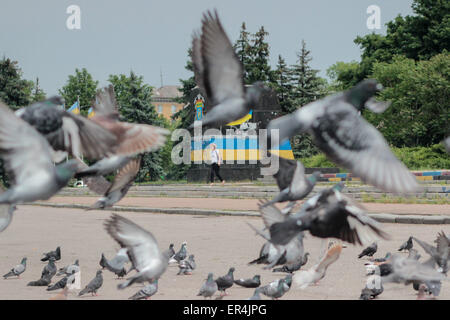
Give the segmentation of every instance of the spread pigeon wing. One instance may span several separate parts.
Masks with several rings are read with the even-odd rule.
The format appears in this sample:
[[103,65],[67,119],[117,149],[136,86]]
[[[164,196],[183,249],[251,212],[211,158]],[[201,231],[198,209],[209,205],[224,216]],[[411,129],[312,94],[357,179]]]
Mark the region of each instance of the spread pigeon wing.
[[259,204],[259,209],[264,223],[267,229],[271,229],[269,228],[275,223],[284,222],[286,218],[286,217],[280,210],[273,205],[268,205],[264,207],[261,206],[264,205],[264,201],[259,201],[258,206]]
[[321,270],[325,270],[333,263],[338,259],[342,250],[342,246],[340,243],[336,243],[330,248],[322,258],[316,268],[315,268],[317,272],[320,272]]
[[95,104],[94,102],[93,107],[95,115],[109,117],[115,119],[119,119],[119,110],[117,101],[115,95],[113,85],[108,85],[110,86],[104,88],[97,91],[95,99]]
[[152,265],[152,261],[160,259],[160,251],[156,240],[152,234],[131,221],[123,217],[116,214],[113,214],[110,219],[105,224],[106,229],[110,236],[114,239],[124,248],[128,248],[128,254],[132,263],[138,271],[143,269],[145,266]]
[[[278,173],[274,174],[274,178],[275,178],[280,191],[285,189],[289,187],[295,173],[297,165],[297,161],[295,160],[287,159],[282,157],[278,157],[279,164],[279,168]],[[274,155],[272,154],[272,156],[276,156]]]
[[140,169],[141,157],[138,157],[130,160],[124,167],[122,167],[119,171],[114,179],[114,180],[107,192],[110,193],[121,189],[130,184],[132,184]]
[[205,91],[204,78],[203,80],[204,74],[204,68],[202,59],[201,46],[201,39],[199,34],[198,33],[194,33],[192,41],[192,60],[194,72],[195,80],[196,83],[202,92],[207,92]]
[[213,106],[218,104],[231,97],[243,97],[244,93],[243,70],[242,65],[234,50],[232,45],[221,24],[218,17],[217,12],[213,14],[209,12],[203,16],[202,26],[201,49],[204,72],[204,76],[203,80],[205,87],[205,92],[212,101]]

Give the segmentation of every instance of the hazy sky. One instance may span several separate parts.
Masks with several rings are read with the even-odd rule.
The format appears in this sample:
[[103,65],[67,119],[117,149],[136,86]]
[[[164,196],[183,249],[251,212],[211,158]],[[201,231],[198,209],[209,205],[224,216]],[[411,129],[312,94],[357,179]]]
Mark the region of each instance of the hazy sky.
[[[365,23],[369,16],[366,12],[368,5],[378,5],[381,10],[381,29],[375,32],[385,34],[386,29],[384,24],[399,14],[404,16],[412,13],[411,6],[412,0],[212,0],[167,0],[163,1],[145,0],[38,0],[34,1],[16,0],[1,0],[0,7],[0,54],[18,61],[26,79],[39,77],[41,85],[47,95],[56,94],[76,68],[86,68],[101,85],[106,85],[109,74],[128,73],[131,69],[141,76],[152,86],[160,87],[160,69],[162,69],[164,84],[179,84],[179,78],[188,78],[189,72],[184,69],[187,58],[187,49],[190,45],[192,32],[200,27],[202,13],[208,9],[217,8],[224,27],[233,43],[238,37],[241,24],[244,20],[250,33],[256,32],[262,24],[269,33],[267,40],[270,46],[271,64],[275,66],[279,53],[285,58],[288,64],[294,63],[303,38],[313,57],[312,66],[321,71],[320,75],[325,76],[325,70],[337,61],[359,60],[361,50],[352,42],[356,36],[371,33]],[[81,30],[69,30],[66,26],[67,15],[66,10],[69,5],[78,5],[81,9]]]

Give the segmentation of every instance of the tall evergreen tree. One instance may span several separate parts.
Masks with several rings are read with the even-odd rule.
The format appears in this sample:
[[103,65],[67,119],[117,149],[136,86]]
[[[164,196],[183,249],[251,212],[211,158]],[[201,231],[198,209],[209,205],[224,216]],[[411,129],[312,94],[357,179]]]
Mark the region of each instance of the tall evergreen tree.
[[23,71],[19,68],[17,60],[16,62],[8,58],[3,57],[0,61],[0,100],[7,104],[7,105],[13,109],[17,109],[19,107],[25,106],[31,103],[31,91],[33,86],[33,82],[28,80],[22,79]]
[[[164,125],[163,121],[158,115],[154,107],[151,102],[152,92],[152,87],[144,83],[143,77],[138,75],[131,71],[129,77],[123,74],[117,75],[110,75],[108,81],[113,85],[119,107],[119,112],[123,121],[146,124],[160,126]],[[142,159],[141,168],[136,179],[137,182],[152,181],[160,179],[164,174],[161,164],[162,162],[160,151],[155,152],[145,153]]]
[[234,49],[242,64],[243,68],[243,73],[244,81],[247,85],[251,83],[248,78],[248,70],[250,70],[252,63],[252,47],[250,43],[250,39],[249,38],[251,34],[247,31],[245,22],[242,22],[241,28],[240,32],[239,37],[234,45]]
[[270,83],[277,94],[281,109],[284,114],[291,113],[295,111],[295,107],[292,103],[291,99],[292,85],[292,81],[290,76],[291,72],[284,59],[279,54],[278,59],[277,67],[273,74],[273,81]]
[[80,71],[77,67],[75,70],[75,75],[70,75],[67,83],[58,91],[65,100],[66,107],[69,107],[79,99],[81,107],[81,113],[86,116],[89,108],[90,108],[96,93],[98,81],[94,81],[92,75],[84,68]]
[[265,40],[269,33],[264,29],[264,26],[261,26],[259,30],[254,35],[253,33],[252,38],[250,52],[250,56],[251,62],[249,67],[248,65],[247,76],[247,83],[253,83],[257,81],[268,82],[272,80],[272,74],[271,69],[269,63],[269,45],[266,40]]
[[36,80],[33,84],[32,97],[32,102],[36,102],[45,100],[46,99],[46,95],[44,91],[41,88],[39,84],[39,78],[36,78]]

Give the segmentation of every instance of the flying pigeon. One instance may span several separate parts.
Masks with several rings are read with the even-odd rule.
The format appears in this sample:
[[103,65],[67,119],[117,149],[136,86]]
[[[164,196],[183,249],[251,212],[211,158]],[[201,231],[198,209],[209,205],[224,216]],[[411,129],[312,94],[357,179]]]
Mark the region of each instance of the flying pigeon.
[[221,291],[221,295],[227,295],[226,290],[232,286],[233,286],[234,282],[233,271],[234,273],[235,269],[234,267],[231,267],[226,275],[220,277],[215,280],[217,284],[219,292],[220,291]]
[[[1,232],[7,228],[11,222],[13,217],[13,214],[16,209],[16,205],[0,205],[0,232]],[[4,188],[0,186],[0,193],[4,192]]]
[[246,300],[262,300],[260,294],[260,290],[261,290],[260,288],[256,288],[254,292],[252,297],[251,297]]
[[124,167],[122,167],[119,171],[115,177],[113,182],[103,196],[93,205],[88,209],[103,209],[111,207],[125,196],[129,189],[132,185],[140,169],[141,157],[130,160]]
[[21,274],[26,270],[26,265],[27,259],[28,258],[24,257],[21,262],[21,263],[13,267],[7,274],[3,275],[4,279],[6,279],[12,276],[17,276],[19,279]]
[[205,298],[209,297],[211,300],[211,298],[218,289],[218,286],[216,282],[213,278],[213,273],[209,273],[205,283],[203,284],[198,293],[197,296],[202,296]]
[[4,160],[6,171],[10,173],[15,178],[11,188],[0,194],[0,203],[9,204],[13,204],[27,202],[32,202],[38,200],[47,200],[68,183],[78,168],[77,161],[71,160],[56,166],[53,164],[50,152],[50,146],[45,138],[26,122],[15,116],[13,112],[4,104],[0,102],[0,144],[1,156]]
[[412,247],[409,251],[408,256],[408,258],[412,259],[419,260],[421,256],[418,252],[418,251],[413,248]]
[[365,256],[372,257],[377,251],[377,249],[378,247],[376,242],[374,242],[368,247],[363,250],[358,256],[359,259]]
[[[116,148],[117,143],[117,139],[115,135],[96,123],[82,116],[63,110],[59,106],[63,104],[62,98],[58,96],[54,96],[44,101],[35,103],[30,106],[17,110],[15,114],[30,125],[42,135],[48,142],[51,146],[53,150],[66,152],[79,159],[83,156],[90,159],[100,159],[105,157],[111,155]],[[60,162],[61,159],[54,158],[55,162]]]
[[252,277],[254,278],[244,279],[240,279],[234,280],[234,283],[240,286],[247,288],[255,288],[259,287],[261,283],[260,279],[260,275],[256,275]]
[[44,256],[41,260],[42,262],[47,261],[52,257],[56,260],[54,261],[59,261],[61,258],[61,250],[59,246],[58,246],[55,251],[51,251],[43,254]]
[[450,258],[450,240],[446,237],[443,232],[438,234],[437,241],[437,248],[423,241],[413,237],[413,240],[417,242],[434,260],[441,269],[444,274],[446,274],[448,270],[448,261]]
[[270,241],[275,244],[286,244],[296,235],[300,232],[308,229],[312,235],[317,237],[324,238],[334,237],[353,244],[357,243],[361,245],[375,241],[380,237],[387,239],[389,235],[381,230],[380,224],[368,216],[365,209],[359,204],[339,191],[337,186],[320,192],[305,202],[298,213],[288,218],[283,222],[275,223],[270,227]]
[[186,259],[180,261],[179,264],[179,273],[178,271],[177,275],[183,274],[187,275],[191,275],[193,270],[196,268],[196,264],[194,259],[194,255],[188,255],[190,256]]
[[[416,180],[415,176],[411,174],[404,164],[399,161],[392,152],[382,134],[372,125],[359,115],[359,111],[366,107],[374,111],[372,99],[376,92],[381,90],[382,86],[372,79],[368,79],[361,82],[346,92],[339,93],[310,103],[300,108],[294,113],[280,117],[271,121],[267,128],[269,138],[276,129],[279,136],[279,143],[296,134],[307,133],[311,135],[316,146],[322,151],[334,162],[340,166],[349,170],[362,180],[386,192],[402,193],[415,192],[421,189]],[[381,107],[383,102],[376,105]]]
[[145,299],[148,300],[152,296],[158,291],[158,278],[151,283],[147,285],[131,297],[128,299],[135,300],[141,300]]
[[413,243],[412,238],[414,237],[410,236],[407,241],[402,244],[398,250],[399,251],[407,250],[409,251],[412,247],[413,249]]
[[127,248],[128,255],[137,273],[123,283],[118,285],[118,289],[123,289],[134,283],[141,283],[147,281],[151,282],[160,277],[166,270],[168,263],[168,258],[160,250],[156,240],[152,234],[131,221],[123,217],[116,214],[112,214],[111,218],[105,223],[105,227],[109,235],[123,248]]
[[187,251],[186,246],[187,246],[187,242],[183,242],[180,249],[174,256],[170,258],[169,263],[178,263],[182,260],[186,259],[187,255]]
[[108,261],[102,252],[102,257],[100,263],[103,269],[107,268],[106,269],[116,274],[119,278],[124,277],[127,273],[125,266],[126,263],[130,262],[127,252],[128,252],[128,248],[121,248],[113,259],[109,260]]
[[336,243],[329,248],[324,256],[320,259],[319,263],[318,263],[307,270],[301,270],[295,273],[294,272],[293,281],[299,289],[304,289],[311,284],[315,283],[316,285],[323,277],[324,279],[328,267],[338,259],[342,250],[342,246],[340,243]]
[[91,293],[93,297],[94,295],[97,296],[97,292],[103,284],[103,281],[102,270],[98,270],[96,273],[96,275],[88,284],[84,289],[79,292],[78,296],[81,296],[87,293]]
[[64,275],[68,275],[69,277],[72,273],[76,273],[80,271],[79,262],[78,258],[73,264],[65,266],[65,267],[59,269],[56,275],[59,276]]
[[[212,14],[209,10],[203,17],[202,22],[202,31],[201,35],[193,34],[192,51],[192,59],[196,83],[201,90],[206,96],[207,100],[212,108],[204,116],[201,122],[203,126],[209,125],[217,127],[241,118],[249,113],[251,107],[254,107],[258,102],[262,93],[268,89],[259,81],[249,87],[244,87],[243,70],[242,65],[234,50],[232,45],[222,26],[216,11]],[[198,125],[200,123],[195,121],[191,128]]]
[[264,206],[262,207],[279,202],[290,201],[291,203],[295,203],[295,201],[304,199],[313,189],[317,180],[320,176],[320,172],[314,172],[308,179],[305,174],[305,169],[301,162],[280,157],[279,158],[279,170],[274,176],[280,189],[280,193],[271,200],[262,205]]

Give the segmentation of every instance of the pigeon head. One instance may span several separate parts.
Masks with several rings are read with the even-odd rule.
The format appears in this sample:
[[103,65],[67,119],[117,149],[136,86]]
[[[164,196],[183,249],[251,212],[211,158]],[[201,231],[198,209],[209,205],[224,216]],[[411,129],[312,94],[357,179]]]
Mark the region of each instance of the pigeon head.
[[172,242],[169,246],[169,249],[173,249],[174,245]]
[[235,269],[234,267],[231,267],[228,272],[228,274],[234,274],[232,273],[236,270]]
[[28,257],[24,257],[21,262],[21,264],[26,264],[27,258]]
[[75,160],[71,160],[61,164],[57,165],[56,168],[56,177],[58,185],[63,186],[65,186],[78,170],[78,162]]
[[96,276],[98,276],[102,274],[102,270],[101,269],[96,272]]
[[366,102],[375,95],[375,94],[383,89],[382,85],[378,83],[375,79],[367,79],[360,82],[346,93],[347,99],[356,109],[361,110],[365,107]]
[[79,264],[79,260],[78,259],[74,262],[75,263],[73,264],[78,266]]
[[253,280],[258,281],[260,280],[260,275],[255,275],[253,278]]
[[213,281],[213,273],[208,273],[208,276],[206,280],[209,281]]

